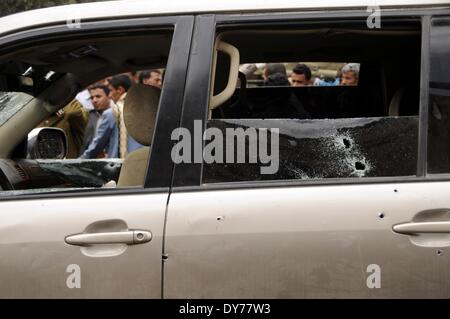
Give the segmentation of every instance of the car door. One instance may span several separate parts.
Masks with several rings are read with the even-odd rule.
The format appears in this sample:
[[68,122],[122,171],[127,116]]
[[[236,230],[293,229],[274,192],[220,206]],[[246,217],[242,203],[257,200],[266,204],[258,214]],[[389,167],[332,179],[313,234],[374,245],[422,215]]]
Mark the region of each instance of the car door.
[[[334,165],[341,165],[338,153],[354,152],[351,158],[364,158],[373,170],[392,168],[392,172],[382,176],[370,178],[363,174],[355,178],[304,178],[300,169],[291,181],[257,177],[254,166],[247,164],[223,164],[213,167],[204,163],[178,163],[175,169],[174,187],[169,202],[164,250],[167,257],[164,266],[164,297],[171,298],[405,298],[428,297],[448,298],[450,294],[448,222],[450,211],[448,173],[448,71],[449,61],[448,18],[430,21],[430,12],[414,12],[422,15],[419,45],[422,49],[421,92],[420,112],[414,117],[391,117],[373,120],[370,133],[364,129],[365,125],[353,119],[343,119],[353,124],[330,139],[318,140],[310,145],[315,133],[309,132],[303,141],[296,139],[290,120],[275,120],[260,125],[279,129],[280,169],[290,169],[295,154],[306,154],[310,146],[318,160],[319,154],[325,148],[324,156]],[[211,71],[200,66],[200,60],[213,61],[212,43],[222,23],[231,23],[235,29],[244,28],[246,20],[266,25],[281,18],[286,23],[300,19],[292,16],[231,16],[199,17],[196,26],[209,30],[209,35],[193,39],[205,57],[191,58],[191,64],[206,74],[203,79],[211,79]],[[206,113],[209,97],[209,83],[189,72],[188,81],[197,79],[195,92],[187,86],[183,126],[195,137],[194,120],[203,121],[198,125],[202,133],[215,122],[208,119]],[[348,138],[358,136],[362,139],[368,138],[370,147],[390,145],[378,158],[361,156],[368,151],[358,140]],[[428,107],[428,73],[431,40],[431,95],[437,106],[430,110],[430,133],[427,164]],[[216,128],[239,126],[255,127],[257,121],[224,120]],[[327,125],[327,120],[311,120],[301,124],[324,132],[317,125]],[[326,19],[326,12],[306,16]],[[246,43],[236,35],[235,45]],[[362,13],[354,11],[348,15],[364,17]],[[327,28],[332,28],[332,21],[326,21]],[[389,18],[395,18],[395,12],[390,12]],[[382,137],[370,139],[378,133]]]
[[98,30],[129,32],[135,29],[151,33],[169,27],[173,32],[156,125],[153,137],[151,158],[143,188],[127,188],[73,189],[60,192],[56,190],[42,192],[30,190],[19,192],[0,190],[0,253],[2,257],[0,263],[0,297],[5,298],[161,298],[162,249],[164,222],[173,165],[170,159],[170,145],[166,145],[171,132],[178,124],[181,108],[193,21],[189,16],[174,17],[108,20],[82,23],[80,29],[69,28],[64,24],[50,27],[39,31],[31,30],[1,39],[3,47],[9,46],[9,41],[22,41],[44,37],[50,42],[57,33],[60,40],[64,40],[64,36],[83,35],[85,31],[91,36]]

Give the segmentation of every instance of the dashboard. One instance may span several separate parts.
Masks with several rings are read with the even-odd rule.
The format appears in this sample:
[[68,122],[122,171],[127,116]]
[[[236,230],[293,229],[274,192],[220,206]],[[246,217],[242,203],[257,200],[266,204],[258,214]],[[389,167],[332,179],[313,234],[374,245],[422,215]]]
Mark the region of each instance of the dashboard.
[[106,183],[112,180],[117,182],[118,180],[123,160],[119,159],[98,159],[94,160],[78,159],[58,159],[46,160],[24,159],[13,160],[11,159],[0,159],[0,190],[21,190],[45,188],[101,187]]

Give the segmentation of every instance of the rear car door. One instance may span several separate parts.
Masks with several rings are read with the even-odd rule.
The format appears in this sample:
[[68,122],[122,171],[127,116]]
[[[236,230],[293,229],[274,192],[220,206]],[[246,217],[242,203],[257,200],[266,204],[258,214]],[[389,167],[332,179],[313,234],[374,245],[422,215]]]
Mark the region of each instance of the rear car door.
[[[439,12],[415,10],[396,14],[395,10],[382,13],[383,21],[401,19],[404,14],[418,17],[418,57],[420,61],[420,110],[415,114],[358,118],[318,119],[303,121],[284,119],[211,119],[207,113],[212,73],[201,61],[210,61],[214,64],[213,43],[221,26],[225,30],[221,39],[234,45],[241,52],[241,63],[265,61],[245,61],[251,46],[258,47],[259,56],[274,57],[277,45],[266,46],[245,45],[246,24],[254,23],[258,31],[251,35],[256,38],[263,25],[276,35],[279,20],[285,25],[292,21],[294,30],[303,20],[326,19],[330,13],[278,16],[235,16],[199,17],[196,26],[204,37],[192,39],[204,56],[192,56],[190,64],[196,67],[196,74],[189,72],[184,108],[183,126],[195,137],[195,119],[204,133],[207,128],[277,128],[271,133],[279,136],[279,177],[258,176],[259,168],[248,164],[232,164],[180,163],[176,165],[173,191],[169,203],[164,251],[167,256],[164,267],[164,298],[402,298],[429,297],[448,298],[450,294],[450,259],[448,255],[450,211],[448,173],[449,154],[448,87],[450,68],[448,18],[430,16]],[[336,12],[339,17],[361,18],[361,24],[366,23],[362,11]],[[326,28],[332,28],[334,19],[326,21]],[[324,41],[319,52],[328,52]],[[232,30],[245,30],[233,37]],[[429,79],[431,88],[429,104],[428,85]],[[393,85],[391,97],[398,88]],[[310,154],[310,160],[299,157]],[[294,43],[307,43],[298,38]],[[360,77],[360,90],[365,85]],[[368,64],[361,63],[361,71]],[[384,31],[390,32],[386,24]],[[303,34],[292,30],[292,34]]]
[[[0,190],[0,297],[5,298],[161,298],[162,249],[164,221],[173,165],[170,159],[170,133],[178,124],[184,87],[193,22],[193,18],[189,16],[173,17],[157,17],[81,22],[81,28],[69,28],[64,24],[38,29],[32,29],[0,38],[3,49],[13,44],[19,46],[29,42],[48,41],[64,41],[73,37],[89,38],[100,32],[108,33],[110,46],[120,49],[109,52],[117,58],[123,57],[132,66],[147,63],[144,55],[140,57],[143,61],[132,60],[143,50],[151,52],[152,42],[140,47],[131,45],[120,48],[120,37],[114,45],[114,34],[119,33],[143,36],[154,35],[171,30],[170,51],[166,61],[165,76],[152,143],[152,150],[144,187],[52,189]],[[9,57],[15,57],[16,53],[10,50]],[[91,74],[95,81],[95,67]],[[101,42],[95,50],[101,51]],[[1,159],[7,162],[15,158]],[[2,58],[2,62],[6,63],[8,58]],[[94,63],[99,58],[92,57]],[[166,40],[165,35],[158,38]],[[160,56],[158,62],[165,57]]]

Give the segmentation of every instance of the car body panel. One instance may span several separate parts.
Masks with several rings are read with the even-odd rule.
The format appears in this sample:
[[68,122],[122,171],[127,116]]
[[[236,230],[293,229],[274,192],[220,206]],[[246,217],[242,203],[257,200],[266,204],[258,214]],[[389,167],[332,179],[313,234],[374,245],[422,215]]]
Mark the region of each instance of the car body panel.
[[[168,193],[120,196],[105,196],[14,201],[0,202],[0,209],[2,217],[0,225],[0,253],[2,257],[0,261],[0,298],[161,298],[161,255],[163,226]],[[84,232],[88,226],[103,221],[103,229],[97,228],[96,232],[117,231],[125,231],[120,227],[125,224],[128,229],[148,230],[153,234],[150,242],[138,245],[117,245],[113,247],[98,245],[87,247],[68,245],[64,240],[67,236]],[[79,266],[80,287],[72,287],[67,282],[72,280],[74,264]],[[106,252],[106,256],[98,255]]]
[[[450,187],[449,183],[418,183],[288,187],[255,189],[203,190],[173,193],[170,200],[165,245],[165,250],[168,257],[165,263],[164,280],[164,298],[413,298],[448,297],[450,293],[450,258],[446,252],[441,255],[437,254],[438,247],[450,246],[446,234],[438,234],[435,238],[423,236],[420,244],[410,240],[415,237],[392,232],[393,225],[410,222],[418,213],[432,209],[449,207],[448,194]],[[371,287],[367,282],[371,280],[372,267],[380,268],[380,288]],[[439,219],[436,212],[428,212],[422,219],[428,221]]]

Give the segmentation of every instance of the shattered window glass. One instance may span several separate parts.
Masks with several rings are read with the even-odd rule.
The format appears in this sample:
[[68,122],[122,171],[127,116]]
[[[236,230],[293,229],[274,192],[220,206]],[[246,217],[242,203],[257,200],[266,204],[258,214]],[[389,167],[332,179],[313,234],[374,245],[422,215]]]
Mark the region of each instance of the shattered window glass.
[[[266,137],[263,142],[278,143],[279,154],[272,154],[271,160],[278,161],[278,170],[271,174],[263,174],[260,168],[271,164],[257,153],[258,161],[251,164],[251,143],[247,140],[245,152],[246,164],[236,162],[237,146],[237,141],[234,150],[235,160],[209,163],[204,163],[203,183],[211,183],[264,180],[312,180],[332,178],[350,178],[404,176],[416,176],[418,116],[395,117],[301,120],[295,119],[269,120],[244,119],[238,120],[210,120],[207,128],[218,128],[226,137],[226,130],[240,128],[246,130],[253,127],[257,131],[270,131],[270,135],[277,134],[277,138]],[[228,140],[224,144],[223,148],[228,151],[227,146],[232,141]],[[274,133],[274,128],[278,129],[278,133]],[[258,140],[261,136],[257,134]]]
[[29,102],[33,99],[33,96],[24,93],[18,92],[0,92],[0,126],[6,122]]
[[450,173],[450,18],[432,19],[430,46],[430,85],[429,108],[428,154],[428,173]]

